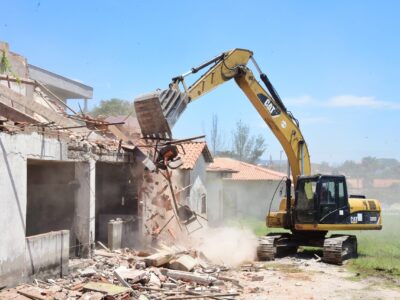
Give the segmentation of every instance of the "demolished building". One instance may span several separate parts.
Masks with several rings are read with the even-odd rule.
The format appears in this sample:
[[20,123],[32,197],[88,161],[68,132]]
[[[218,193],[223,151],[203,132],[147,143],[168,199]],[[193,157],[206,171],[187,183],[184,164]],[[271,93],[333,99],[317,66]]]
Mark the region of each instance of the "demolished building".
[[[9,51],[7,44],[1,43],[1,48],[11,67],[12,74],[2,74],[0,85],[1,120],[0,135],[0,161],[1,218],[5,227],[1,234],[0,279],[3,285],[14,284],[46,269],[47,272],[64,274],[67,270],[69,255],[89,256],[95,238],[96,218],[95,202],[100,202],[104,193],[96,185],[111,168],[119,170],[134,163],[132,152],[122,150],[118,152],[118,140],[105,138],[88,129],[85,122],[70,118],[65,112],[67,105],[64,101],[69,98],[89,99],[92,95],[92,88],[32,66],[28,64],[25,58]],[[109,182],[109,186],[118,189],[122,182]]]
[[[4,227],[0,235],[1,244],[0,257],[0,282],[2,286],[10,286],[29,280],[33,277],[50,275],[59,276],[68,273],[68,261],[70,257],[91,257],[96,242],[117,243],[116,247],[141,245],[147,241],[146,221],[148,217],[147,202],[151,200],[140,193],[146,188],[145,166],[142,162],[152,148],[152,144],[138,138],[133,144],[131,136],[119,126],[124,122],[97,120],[87,116],[84,112],[76,113],[68,104],[67,99],[82,99],[86,102],[92,97],[93,89],[83,84],[29,64],[25,58],[10,51],[7,43],[0,43],[0,48],[9,68],[0,77],[0,181],[1,201],[0,218]],[[189,170],[195,169],[197,173],[205,173],[206,164],[202,161],[212,162],[211,155],[203,147]],[[180,191],[189,181],[189,185],[196,179],[184,174],[185,167],[175,172],[184,179],[173,188]],[[120,233],[129,234],[129,245],[122,245]],[[201,161],[202,172],[196,169],[197,161]],[[157,176],[147,170],[149,177]]]

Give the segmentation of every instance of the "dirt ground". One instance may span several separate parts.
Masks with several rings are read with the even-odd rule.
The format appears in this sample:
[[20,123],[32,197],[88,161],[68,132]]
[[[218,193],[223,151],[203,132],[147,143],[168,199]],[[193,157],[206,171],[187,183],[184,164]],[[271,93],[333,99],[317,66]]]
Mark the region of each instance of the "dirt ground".
[[230,270],[225,275],[239,280],[244,289],[244,293],[237,298],[241,299],[251,299],[255,300],[274,299],[400,299],[400,280],[375,277],[363,277],[354,272],[349,271],[345,266],[339,266],[326,264],[309,257],[291,257],[281,258],[271,262],[259,262],[253,263],[253,266],[245,267],[240,270]]

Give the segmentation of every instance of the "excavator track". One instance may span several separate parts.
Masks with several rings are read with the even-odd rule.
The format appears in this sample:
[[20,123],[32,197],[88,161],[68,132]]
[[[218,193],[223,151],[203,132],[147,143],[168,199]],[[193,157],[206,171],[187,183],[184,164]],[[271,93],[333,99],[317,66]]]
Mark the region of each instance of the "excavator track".
[[[294,237],[289,234],[273,234],[265,236],[259,238],[259,245],[257,248],[257,256],[260,261],[273,260],[277,257],[282,257],[296,253],[298,246],[310,245],[304,242],[304,238],[300,240],[298,236]],[[350,235],[332,235],[328,238],[322,239],[320,246],[323,246],[323,256],[322,261],[326,263],[341,265],[346,260],[352,258],[357,257],[357,240],[356,236]]]
[[353,257],[357,257],[357,240],[356,236],[350,235],[332,235],[332,236],[324,240],[323,251],[323,256],[322,260],[327,263],[340,265],[343,264],[343,261]]
[[259,238],[259,245],[257,248],[257,256],[260,261],[273,260],[277,257],[281,257],[287,255],[293,254],[297,252],[297,245],[294,245],[291,241],[290,235],[286,234],[273,234],[265,236]]
[[277,249],[275,241],[276,240],[281,236],[277,235],[275,236],[264,236],[259,238],[259,245],[257,248],[257,256],[260,261],[270,260],[274,260],[276,255]]

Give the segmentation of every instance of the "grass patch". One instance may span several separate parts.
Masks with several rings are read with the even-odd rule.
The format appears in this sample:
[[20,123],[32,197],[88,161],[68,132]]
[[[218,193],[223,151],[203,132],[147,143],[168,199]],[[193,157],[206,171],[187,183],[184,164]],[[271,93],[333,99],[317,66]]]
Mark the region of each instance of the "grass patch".
[[399,215],[383,215],[383,227],[382,231],[360,231],[356,232],[358,243],[358,251],[359,257],[350,261],[347,265],[349,268],[362,274],[371,275],[384,275],[400,277],[400,228]]

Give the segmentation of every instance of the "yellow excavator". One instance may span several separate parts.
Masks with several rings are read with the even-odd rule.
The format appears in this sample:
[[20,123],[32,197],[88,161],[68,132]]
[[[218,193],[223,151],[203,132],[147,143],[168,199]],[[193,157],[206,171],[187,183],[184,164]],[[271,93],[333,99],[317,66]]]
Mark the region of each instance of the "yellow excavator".
[[[266,223],[268,227],[289,229],[286,233],[273,233],[260,238],[257,254],[260,260],[271,260],[276,257],[296,252],[299,246],[321,247],[323,251],[323,261],[340,265],[345,259],[357,256],[357,240],[355,235],[339,234],[327,236],[328,231],[369,230],[380,230],[382,226],[380,201],[360,195],[348,195],[345,176],[331,175],[311,174],[311,165],[308,149],[297,120],[284,104],[265,73],[263,73],[254,58],[252,51],[240,48],[225,52],[182,75],[172,78],[169,88],[153,92],[136,98],[134,103],[137,116],[144,137],[159,138],[172,138],[171,129],[188,104],[233,78],[281,144],[289,161],[289,168],[286,183],[286,197],[282,199],[277,212],[268,212]],[[190,87],[186,85],[185,78],[209,67]],[[251,60],[267,90],[264,89],[247,65]],[[292,197],[292,180],[295,194]]]

